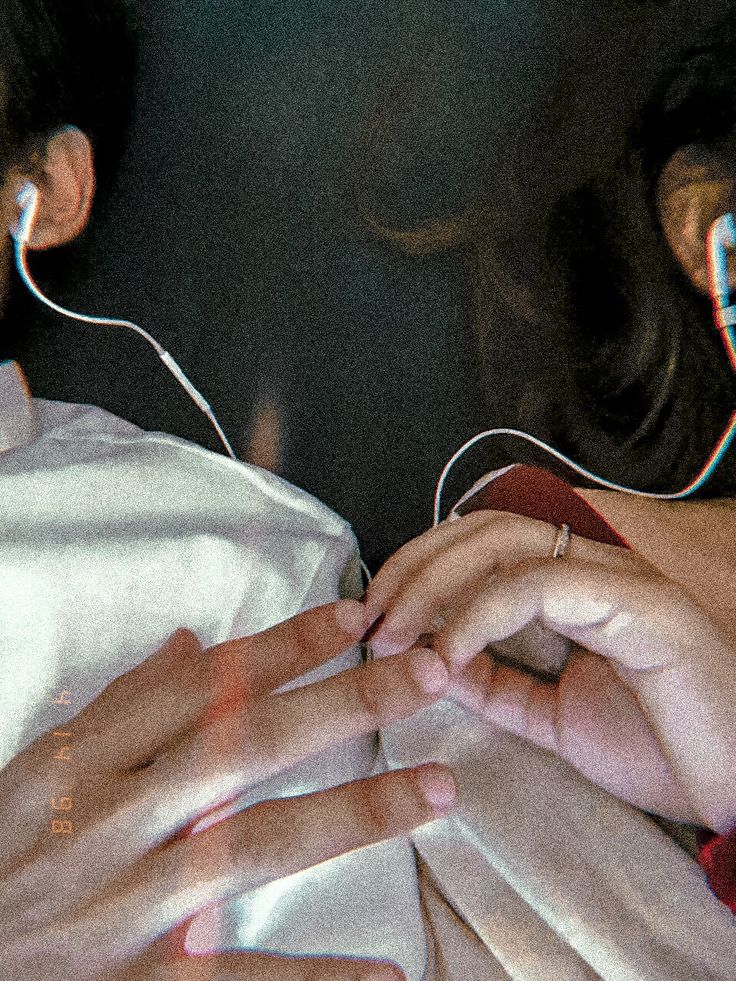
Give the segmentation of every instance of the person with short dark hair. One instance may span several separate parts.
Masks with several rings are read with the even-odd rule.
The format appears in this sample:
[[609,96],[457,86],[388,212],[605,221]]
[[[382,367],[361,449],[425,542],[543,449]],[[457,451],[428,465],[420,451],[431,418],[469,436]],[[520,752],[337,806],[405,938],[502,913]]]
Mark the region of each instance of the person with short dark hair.
[[[361,664],[358,642],[369,626],[356,597],[360,592],[356,542],[348,524],[315,499],[268,473],[160,433],[148,433],[96,407],[31,399],[17,363],[0,364],[0,656],[5,682],[0,693],[0,955],[6,981],[119,981],[240,977],[275,979],[397,977],[391,937],[420,912],[401,882],[366,921],[374,926],[352,954],[365,923],[339,930],[344,902],[361,903],[367,887],[387,876],[370,870],[377,854],[391,867],[411,867],[407,831],[450,811],[456,794],[452,774],[444,766],[425,766],[368,777],[375,762],[374,731],[409,711],[401,692],[422,707],[437,699],[448,675],[436,655],[416,650],[385,667]],[[13,274],[10,230],[19,219],[18,195],[28,180],[37,185],[40,204],[28,247],[36,253],[72,242],[88,224],[98,182],[110,187],[129,116],[134,50],[124,3],[113,0],[4,0],[0,13],[0,292],[3,307],[21,284]],[[319,872],[293,879],[290,889],[303,934],[293,949],[287,921],[276,943],[269,883],[368,844],[378,845],[370,862],[361,852],[333,877],[334,892],[313,900]]]

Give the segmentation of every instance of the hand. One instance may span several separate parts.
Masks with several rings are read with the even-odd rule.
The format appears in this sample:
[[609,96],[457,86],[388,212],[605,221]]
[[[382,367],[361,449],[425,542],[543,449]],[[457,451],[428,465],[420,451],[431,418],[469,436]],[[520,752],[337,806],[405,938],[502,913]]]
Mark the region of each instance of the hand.
[[[637,806],[675,820],[697,823],[722,831],[736,824],[736,649],[692,597],[632,551],[573,537],[568,557],[560,561],[549,558],[557,529],[546,523],[499,512],[478,512],[436,528],[402,548],[382,569],[370,587],[366,602],[369,618],[385,614],[372,643],[378,656],[406,648],[437,623],[432,646],[451,666],[453,677],[449,693],[484,718],[565,759],[591,780]],[[515,667],[500,665],[484,650],[537,620],[575,642],[572,654],[556,684],[543,681]]]
[[391,773],[298,798],[266,801],[182,840],[170,840],[197,819],[240,794],[245,788],[327,748],[368,733],[433,703],[447,682],[447,671],[432,652],[416,652],[354,669],[313,685],[275,696],[271,692],[356,643],[368,626],[363,607],[351,600],[307,612],[264,633],[203,651],[192,633],[180,630],[154,656],[114,682],[71,723],[75,759],[63,770],[74,804],[73,835],[50,833],[50,800],[60,779],[53,733],[39,739],[0,772],[0,940],[3,981],[233,981],[237,978],[288,981],[402,977],[395,967],[346,959],[283,958],[250,953],[172,960],[171,931],[207,907],[350,850],[407,832],[451,810],[456,789],[450,771],[437,765]]

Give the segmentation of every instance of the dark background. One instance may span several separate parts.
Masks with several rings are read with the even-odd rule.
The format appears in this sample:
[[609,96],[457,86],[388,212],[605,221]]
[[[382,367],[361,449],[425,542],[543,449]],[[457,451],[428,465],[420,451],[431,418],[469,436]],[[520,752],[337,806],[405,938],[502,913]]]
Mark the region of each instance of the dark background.
[[[618,45],[618,4],[387,0],[268,3],[261,0],[140,0],[141,54],[137,116],[116,194],[83,241],[87,269],[60,298],[82,311],[134,319],[170,350],[213,406],[237,453],[246,454],[256,405],[274,397],[283,418],[281,475],[317,495],[352,523],[371,568],[431,523],[434,488],[444,463],[466,438],[488,425],[503,423],[481,408],[468,323],[470,294],[462,255],[410,257],[378,239],[363,223],[355,206],[356,176],[384,217],[406,225],[455,213],[501,177],[516,152],[536,153],[544,176],[544,143],[530,144],[525,134],[548,107],[552,84],[576,57],[599,73],[570,94],[571,120],[599,135],[599,143],[576,140],[575,125],[563,128],[569,145],[557,144],[557,181],[589,166],[599,145],[615,146],[630,111],[616,94],[632,49],[650,66],[667,37],[642,15],[626,14],[629,54]],[[163,429],[218,450],[219,442],[208,424],[143,341],[133,334],[71,324],[33,312],[23,358],[36,396],[99,404],[147,429]],[[448,486],[448,502],[491,465],[512,461],[478,449]],[[529,352],[499,345],[499,364],[514,372],[522,395]],[[371,133],[380,133],[380,150],[365,157]],[[686,11],[692,4],[638,4]]]

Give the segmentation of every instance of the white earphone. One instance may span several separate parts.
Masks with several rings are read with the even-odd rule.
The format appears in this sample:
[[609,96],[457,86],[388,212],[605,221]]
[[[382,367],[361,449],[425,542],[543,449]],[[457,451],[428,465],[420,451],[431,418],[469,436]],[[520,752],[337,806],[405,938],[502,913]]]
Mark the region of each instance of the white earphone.
[[[720,464],[736,434],[736,410],[733,410],[727,426],[703,467],[684,489],[678,492],[665,494],[641,491],[616,484],[592,473],[536,437],[515,429],[497,428],[478,434],[464,444],[449,460],[441,475],[435,492],[433,523],[436,527],[441,519],[441,501],[445,483],[452,468],[470,448],[492,436],[511,436],[520,438],[544,450],[577,473],[604,488],[650,499],[676,501],[689,497],[707,482]],[[719,217],[709,229],[707,256],[715,325],[720,333],[732,370],[736,371],[736,303],[731,304],[732,292],[728,269],[728,253],[736,248],[736,218],[730,213]]]
[[16,226],[11,227],[10,232],[17,245],[27,246],[30,241],[37,214],[40,198],[40,193],[36,185],[28,180],[23,186],[17,197],[16,203],[21,210],[19,219]]
[[[61,315],[81,322],[104,326],[123,327],[135,331],[151,344],[161,360],[213,425],[231,458],[238,460],[210,406],[189,380],[171,355],[147,332],[132,322],[79,314],[57,305],[44,296],[33,281],[27,268],[26,255],[39,207],[40,191],[31,181],[24,183],[17,197],[20,214],[17,224],[9,229],[14,240],[18,271],[26,286],[40,302]],[[736,434],[736,410],[726,430],[698,475],[682,490],[676,493],[664,494],[639,491],[613,483],[595,475],[534,436],[514,429],[499,428],[480,433],[465,443],[453,456],[444,468],[436,489],[434,504],[434,526],[439,523],[441,515],[441,498],[445,482],[453,466],[470,448],[488,437],[502,435],[519,437],[543,449],[581,475],[603,487],[637,496],[662,500],[679,500],[690,496],[711,477]],[[736,220],[733,214],[726,214],[713,223],[708,236],[708,258],[711,289],[716,325],[721,333],[732,366],[736,371],[736,304],[731,304],[731,291],[728,272],[728,251],[736,249]]]
[[736,305],[731,305],[731,290],[728,271],[728,251],[736,248],[736,220],[733,214],[725,214],[714,223],[709,234],[709,247],[711,290],[719,328],[723,330],[736,324]]
[[130,321],[83,315],[67,309],[49,300],[41,291],[33,280],[28,269],[26,255],[36,221],[40,200],[40,191],[34,183],[26,181],[15,199],[20,211],[18,222],[9,229],[15,244],[16,265],[22,280],[29,290],[41,303],[62,316],[85,323],[101,326],[120,327],[133,330],[141,336],[153,347],[160,359],[193,401],[211,422],[231,459],[238,459],[217,420],[213,410],[201,394],[192,384],[172,356],[149,334],[142,328]]

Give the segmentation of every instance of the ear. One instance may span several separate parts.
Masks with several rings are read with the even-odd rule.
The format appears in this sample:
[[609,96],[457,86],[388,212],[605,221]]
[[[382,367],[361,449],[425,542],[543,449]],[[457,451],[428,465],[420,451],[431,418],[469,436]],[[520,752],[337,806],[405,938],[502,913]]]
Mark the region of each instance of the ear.
[[95,191],[95,175],[92,147],[89,140],[79,129],[70,126],[58,131],[47,143],[44,155],[33,173],[24,175],[23,180],[31,178],[40,190],[40,199],[37,217],[28,246],[35,250],[44,250],[66,244],[81,234],[88,222]]
[[[736,175],[728,169],[726,162],[700,146],[693,145],[679,149],[670,159],[663,170],[657,186],[657,202],[661,225],[671,250],[693,285],[700,291],[707,294],[710,288],[707,255],[708,232],[715,221],[726,213],[736,211]],[[729,254],[729,278],[732,288],[736,291],[736,253]]]

